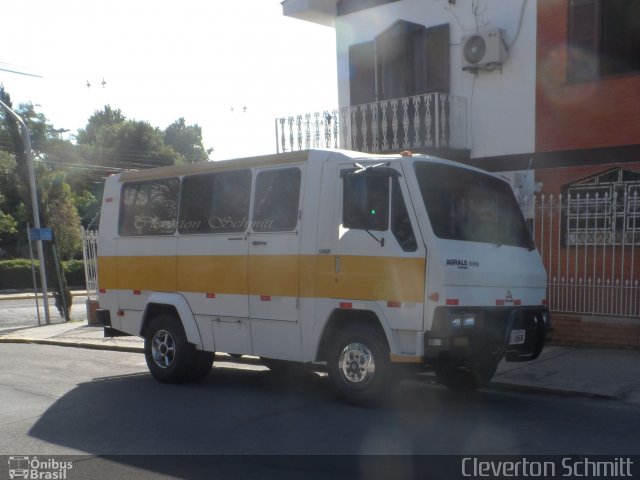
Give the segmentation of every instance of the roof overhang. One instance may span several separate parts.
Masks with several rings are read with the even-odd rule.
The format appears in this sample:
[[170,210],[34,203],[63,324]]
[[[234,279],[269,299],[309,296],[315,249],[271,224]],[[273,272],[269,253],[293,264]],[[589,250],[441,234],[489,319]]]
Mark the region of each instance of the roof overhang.
[[331,27],[335,26],[335,21],[337,14],[337,0],[283,0],[281,4],[283,8],[283,15]]

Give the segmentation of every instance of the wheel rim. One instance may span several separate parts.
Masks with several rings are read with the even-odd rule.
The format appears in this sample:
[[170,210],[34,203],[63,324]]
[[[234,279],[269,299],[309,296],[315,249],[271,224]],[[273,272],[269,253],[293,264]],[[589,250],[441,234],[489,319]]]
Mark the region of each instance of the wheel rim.
[[154,362],[159,367],[164,369],[170,367],[173,363],[175,359],[176,348],[175,345],[175,341],[169,332],[165,330],[158,330],[155,334],[152,340],[151,351]]
[[350,384],[360,386],[366,386],[372,381],[375,374],[375,361],[373,355],[366,345],[359,343],[351,343],[344,348],[339,357],[339,370],[342,376],[343,380]]

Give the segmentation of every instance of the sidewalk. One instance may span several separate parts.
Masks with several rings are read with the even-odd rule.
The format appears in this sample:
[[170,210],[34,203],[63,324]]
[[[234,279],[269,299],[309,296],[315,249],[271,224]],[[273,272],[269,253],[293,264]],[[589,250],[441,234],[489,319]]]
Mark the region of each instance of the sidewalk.
[[[0,291],[0,301],[7,300],[18,300],[35,299],[36,294],[32,291],[8,290]],[[87,290],[71,290],[71,296],[87,296]],[[54,293],[51,291],[49,291],[47,297],[52,300],[55,299]],[[42,300],[43,296],[41,292],[38,292],[38,299]]]
[[[517,363],[501,362],[495,376],[488,388],[510,389],[582,396],[614,400],[621,400],[640,405],[640,352],[632,351],[548,346],[536,361]],[[143,340],[137,337],[124,337],[104,338],[102,327],[88,326],[86,321],[25,328],[0,335],[0,343],[33,343],[139,353],[143,353]]]

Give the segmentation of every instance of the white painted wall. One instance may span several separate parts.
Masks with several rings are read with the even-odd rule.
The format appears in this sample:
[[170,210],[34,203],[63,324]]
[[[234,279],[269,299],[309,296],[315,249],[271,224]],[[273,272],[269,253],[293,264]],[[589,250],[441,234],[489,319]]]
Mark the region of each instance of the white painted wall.
[[[450,23],[451,59],[451,93],[467,99],[468,119],[467,136],[472,158],[534,152],[535,143],[536,20],[537,0],[457,0],[454,6],[446,0],[402,0],[340,17],[336,20],[338,89],[340,107],[349,105],[349,76],[348,47],[353,44],[369,41],[396,21],[400,19],[428,26]],[[519,36],[502,71],[481,72],[476,76],[461,69],[461,37],[476,32],[476,17],[471,10],[473,5],[479,5],[478,27],[481,31],[496,28],[505,29],[507,43],[512,43],[516,34],[521,12],[524,4],[524,16]]]

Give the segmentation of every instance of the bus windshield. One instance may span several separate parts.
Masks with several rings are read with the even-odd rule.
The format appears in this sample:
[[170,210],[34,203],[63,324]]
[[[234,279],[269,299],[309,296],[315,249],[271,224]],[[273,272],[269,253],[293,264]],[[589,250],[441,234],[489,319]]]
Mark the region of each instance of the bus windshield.
[[509,185],[505,182],[486,174],[454,166],[416,161],[414,167],[424,203],[433,229],[436,236],[446,239],[490,243],[500,246],[507,245],[526,248],[531,250],[536,247]]

